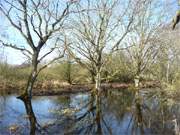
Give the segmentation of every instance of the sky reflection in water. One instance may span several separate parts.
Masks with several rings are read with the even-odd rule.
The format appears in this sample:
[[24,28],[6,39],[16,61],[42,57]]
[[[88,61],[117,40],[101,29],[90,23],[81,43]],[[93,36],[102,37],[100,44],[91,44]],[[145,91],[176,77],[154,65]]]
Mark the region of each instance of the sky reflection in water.
[[[83,134],[111,134],[115,135],[124,134],[133,134],[131,133],[140,134],[157,134],[161,133],[166,134],[174,134],[174,119],[180,120],[179,116],[180,112],[180,105],[175,103],[171,103],[163,98],[161,94],[154,93],[154,94],[145,93],[141,94],[136,101],[135,95],[132,91],[124,90],[114,90],[114,91],[102,93],[99,99],[89,93],[77,94],[73,94],[57,96],[50,96],[34,97],[32,101],[33,110],[39,123],[47,132],[43,133],[52,134],[68,133]],[[29,125],[28,119],[26,115],[26,111],[23,102],[18,99],[16,99],[16,95],[11,95],[7,96],[0,96],[0,134],[10,134],[9,128],[13,125],[18,125],[18,129],[15,133],[27,134],[29,133],[27,129]],[[38,131],[37,134],[41,134]]]

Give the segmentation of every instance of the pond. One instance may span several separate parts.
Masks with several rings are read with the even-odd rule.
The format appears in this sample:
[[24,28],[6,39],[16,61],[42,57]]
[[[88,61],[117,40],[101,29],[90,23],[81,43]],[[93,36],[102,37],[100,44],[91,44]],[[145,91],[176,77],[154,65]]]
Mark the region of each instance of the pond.
[[[40,129],[37,129],[36,134],[49,134],[53,135],[62,134],[94,134],[115,135],[148,134],[163,134],[172,135],[176,133],[179,126],[178,124],[180,121],[180,104],[172,99],[168,99],[164,97],[163,92],[156,92],[159,90],[152,90],[148,89],[142,90],[137,94],[131,90],[123,89],[121,90],[110,90],[102,92],[98,96],[91,93],[85,93],[69,94],[54,96],[37,96],[33,97],[32,102],[32,107]],[[0,135],[13,134],[17,134],[28,135],[30,131],[30,126],[29,117],[26,113],[27,111],[22,101],[16,98],[17,95],[0,95]]]

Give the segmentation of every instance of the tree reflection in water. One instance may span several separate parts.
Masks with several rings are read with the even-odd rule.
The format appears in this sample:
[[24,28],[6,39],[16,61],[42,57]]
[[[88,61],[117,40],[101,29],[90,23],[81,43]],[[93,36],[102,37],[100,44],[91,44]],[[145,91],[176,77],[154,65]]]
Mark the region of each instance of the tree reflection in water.
[[[111,91],[98,93],[99,94],[91,94],[88,103],[82,108],[86,107],[86,111],[80,116],[78,116],[70,133],[80,134],[84,135],[85,134],[102,134],[106,135],[110,134],[136,134],[140,135],[147,134],[174,134],[174,127],[172,123],[173,118],[172,111],[164,100],[162,100],[163,96],[162,97],[158,97],[156,102],[155,98],[153,93],[153,97],[149,97],[150,92],[145,95],[141,93],[142,91],[133,92],[128,90],[120,91],[115,91]],[[178,112],[176,112],[177,117]]]
[[107,124],[104,120],[102,114],[102,108],[101,97],[100,92],[94,93],[92,92],[89,97],[89,100],[85,106],[83,106],[83,108],[87,108],[85,113],[81,114],[83,115],[77,117],[76,120],[75,126],[71,131],[71,133],[80,134],[96,134],[100,135],[103,134],[104,126],[110,134],[112,134],[110,129],[107,125]]
[[27,96],[26,95],[23,99],[18,97],[21,101],[23,101],[26,111],[28,119],[29,119],[30,125],[30,133],[28,134],[32,135],[35,135],[37,130],[41,127],[40,126],[37,121],[35,114],[32,107],[31,99]]
[[132,108],[132,115],[133,123],[132,128],[131,130],[132,134],[137,134],[137,133],[141,135],[141,134],[143,135],[144,133],[144,122],[142,108],[143,110],[142,106],[143,108],[143,102],[141,97],[139,93],[139,92],[138,90],[135,94],[134,101]]
[[[180,118],[180,107],[178,102],[174,102],[165,96],[163,92],[147,91],[142,90],[138,92],[130,90],[112,90],[104,91],[97,93],[90,93],[82,94],[84,93],[57,96],[52,98],[46,97],[43,98],[43,101],[49,100],[46,102],[37,102],[35,99],[37,98],[32,99],[34,104],[35,103],[42,107],[43,103],[45,108],[41,109],[36,106],[35,112],[34,114],[30,98],[26,98],[23,101],[31,128],[30,129],[30,134],[54,134],[52,135],[61,134],[92,134],[115,135],[136,134],[140,135],[145,134],[175,134],[175,128],[177,129],[176,132],[178,132],[178,125]],[[15,102],[16,100],[11,100],[11,97],[7,97],[7,102],[5,98],[0,98],[2,102],[0,106],[0,114],[2,114],[2,118],[0,119],[4,125],[1,129],[5,131],[1,132],[5,134],[7,133],[4,129],[10,124],[12,125],[11,122],[5,122],[14,118],[16,119],[13,123],[20,124],[19,127],[21,127],[21,124],[18,119],[21,118],[23,126],[27,128],[26,121],[23,116],[24,112],[24,107],[23,109],[20,103],[12,104],[12,101]],[[16,115],[14,111],[10,108],[9,110],[9,105],[16,107],[20,114]],[[18,128],[18,133],[28,134],[29,131],[25,131],[25,129]],[[48,113],[42,117],[38,112],[38,111],[43,109],[42,113]],[[37,115],[38,119],[42,126],[42,129],[37,122],[35,114]],[[42,101],[41,97],[36,97],[41,101]],[[51,107],[49,113],[48,106]],[[10,117],[7,119],[6,114]],[[47,106],[47,102],[49,105]]]
[[[95,94],[91,93],[89,100],[89,102],[83,107],[87,107],[87,109],[85,113],[76,119],[76,125],[71,132],[71,133],[80,134],[97,134],[99,135],[104,134],[108,135],[106,134],[113,135],[112,130],[115,130],[108,122],[106,119],[108,117],[105,115],[110,115],[112,112],[114,116],[115,115],[118,121],[122,121],[123,118],[127,112],[127,108],[132,107],[132,109],[130,109],[130,113],[132,111],[131,119],[129,123],[128,125],[127,123],[127,133],[137,134],[142,134],[144,133],[143,128],[143,117],[141,109],[142,109],[141,104],[141,100],[139,96],[139,94],[135,96],[135,94],[131,93],[127,93],[127,97],[120,95],[122,96],[115,96],[111,93],[106,93],[108,92],[103,93],[99,92]],[[126,131],[123,131],[123,134],[126,133]],[[132,97],[134,97],[134,101],[133,99]],[[116,107],[119,106],[119,108]],[[131,130],[130,128],[131,125]]]

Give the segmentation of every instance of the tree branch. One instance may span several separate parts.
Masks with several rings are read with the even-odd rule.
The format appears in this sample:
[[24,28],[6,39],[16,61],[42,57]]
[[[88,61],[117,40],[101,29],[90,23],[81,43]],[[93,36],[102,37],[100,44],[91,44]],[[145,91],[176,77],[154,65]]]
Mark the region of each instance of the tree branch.
[[31,55],[33,54],[28,50],[24,48],[21,48],[16,45],[9,43],[5,43],[1,40],[0,39],[0,44],[1,42],[3,46],[12,48],[23,52],[27,52],[30,56]]

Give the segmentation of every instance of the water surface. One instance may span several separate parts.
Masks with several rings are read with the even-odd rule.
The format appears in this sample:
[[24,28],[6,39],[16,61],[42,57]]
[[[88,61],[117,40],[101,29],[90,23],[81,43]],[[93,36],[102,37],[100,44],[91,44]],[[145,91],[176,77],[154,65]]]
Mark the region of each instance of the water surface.
[[[37,131],[37,134],[83,134],[102,134],[106,135],[111,134],[115,135],[148,134],[175,134],[175,127],[180,120],[180,104],[172,99],[168,99],[160,92],[151,92],[151,90],[142,90],[138,96],[130,90],[111,90],[103,92],[98,97],[89,93],[83,93],[71,94],[55,96],[41,96],[33,97],[32,101],[32,105],[37,121],[41,125],[42,131]],[[29,126],[30,126],[26,112],[23,102],[16,98],[16,95],[2,95],[0,98],[0,135],[9,134],[29,134]],[[14,129],[11,127],[17,127]]]

